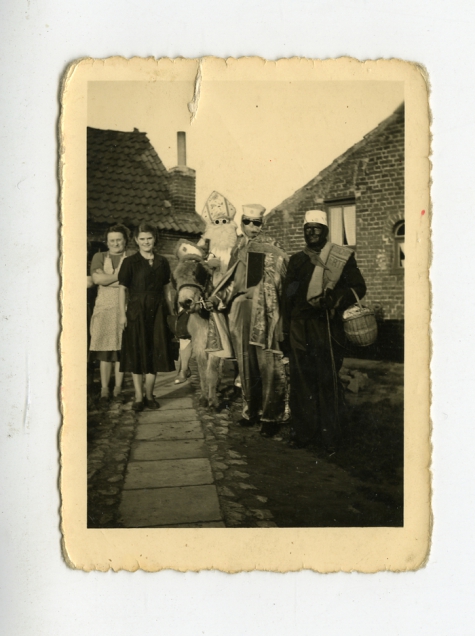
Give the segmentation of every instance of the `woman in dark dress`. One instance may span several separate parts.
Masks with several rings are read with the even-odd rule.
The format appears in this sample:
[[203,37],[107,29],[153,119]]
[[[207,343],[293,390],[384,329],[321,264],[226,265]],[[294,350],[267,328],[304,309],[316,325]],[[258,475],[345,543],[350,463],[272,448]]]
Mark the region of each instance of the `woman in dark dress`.
[[[145,408],[156,409],[160,406],[155,400],[153,394],[154,385],[157,372],[166,372],[174,370],[172,350],[172,335],[168,328],[166,318],[168,314],[173,312],[172,292],[170,282],[170,267],[166,258],[154,252],[157,236],[156,228],[148,223],[142,223],[135,229],[134,237],[139,249],[137,253],[125,259],[119,273],[120,294],[119,298],[120,312],[120,322],[124,327],[121,355],[121,371],[132,372],[135,391],[135,400],[132,409],[139,412]],[[145,375],[145,398],[142,387],[143,375]],[[125,309],[126,289],[128,290],[127,309]]]

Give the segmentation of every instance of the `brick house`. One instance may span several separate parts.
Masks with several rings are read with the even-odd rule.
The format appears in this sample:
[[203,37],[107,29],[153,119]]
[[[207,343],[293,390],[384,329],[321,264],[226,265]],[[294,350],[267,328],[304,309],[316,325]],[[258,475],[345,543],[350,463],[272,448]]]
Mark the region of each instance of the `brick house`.
[[[87,128],[87,216],[88,238],[94,247],[93,251],[106,248],[103,244],[105,231],[114,223],[122,223],[132,230],[143,220],[150,222],[159,229],[158,251],[169,259],[173,267],[175,261],[174,252],[177,241],[181,238],[197,241],[203,229],[202,218],[195,212],[195,171],[186,166],[186,141],[184,132],[178,132],[178,165],[167,171],[146,134],[135,129],[131,132]],[[131,247],[136,248],[136,244],[131,242]]]
[[391,357],[401,360],[403,356],[404,308],[404,103],[395,112],[370,132],[360,141],[335,160],[308,183],[273,209],[267,217],[266,228],[269,234],[279,240],[290,255],[298,251],[304,246],[302,229],[304,212],[322,204],[328,212],[331,242],[355,247],[357,260],[367,284],[365,302],[376,309],[379,323],[379,341],[367,352],[361,349],[353,351],[355,355],[370,354],[376,356]]

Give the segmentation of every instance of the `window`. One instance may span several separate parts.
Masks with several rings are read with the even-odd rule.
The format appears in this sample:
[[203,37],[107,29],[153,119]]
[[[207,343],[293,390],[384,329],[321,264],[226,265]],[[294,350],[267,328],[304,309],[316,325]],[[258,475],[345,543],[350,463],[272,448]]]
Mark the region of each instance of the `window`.
[[400,270],[404,269],[405,257],[405,221],[400,221],[402,222],[397,223],[394,229],[395,253],[395,269]]
[[340,245],[356,246],[356,207],[354,203],[344,203],[340,204],[328,204],[328,215],[330,235],[330,242]]

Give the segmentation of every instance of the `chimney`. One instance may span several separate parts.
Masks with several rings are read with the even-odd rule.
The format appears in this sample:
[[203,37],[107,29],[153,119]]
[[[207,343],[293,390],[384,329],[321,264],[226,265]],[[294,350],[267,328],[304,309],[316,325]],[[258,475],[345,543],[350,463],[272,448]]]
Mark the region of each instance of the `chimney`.
[[178,166],[186,166],[186,133],[181,131],[177,132],[177,146],[178,162]]
[[171,201],[175,210],[179,212],[195,213],[195,191],[196,175],[195,170],[187,167],[186,162],[186,133],[180,130],[177,134],[177,153],[178,165],[169,170],[169,188]]

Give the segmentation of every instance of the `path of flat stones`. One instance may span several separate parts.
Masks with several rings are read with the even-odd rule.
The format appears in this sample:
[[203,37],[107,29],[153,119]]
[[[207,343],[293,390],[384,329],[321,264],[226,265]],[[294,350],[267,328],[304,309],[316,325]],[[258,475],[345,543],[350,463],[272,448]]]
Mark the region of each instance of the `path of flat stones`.
[[162,407],[157,411],[145,410],[137,416],[138,424],[128,463],[119,511],[121,523],[124,527],[224,527],[206,443],[201,423],[192,401],[192,388],[188,383],[175,385],[176,373],[159,375],[156,383],[155,394]]

